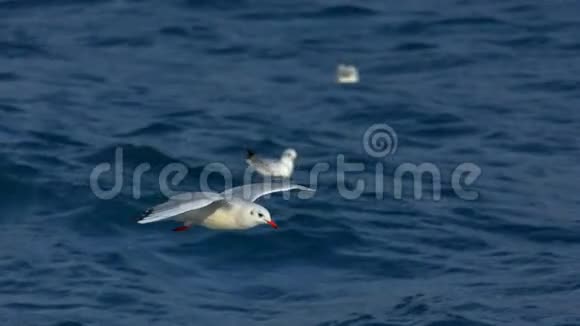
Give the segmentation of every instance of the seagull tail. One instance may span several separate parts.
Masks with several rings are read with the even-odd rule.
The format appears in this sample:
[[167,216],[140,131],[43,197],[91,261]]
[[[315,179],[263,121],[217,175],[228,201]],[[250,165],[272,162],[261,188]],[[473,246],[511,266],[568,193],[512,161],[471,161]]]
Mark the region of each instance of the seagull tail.
[[246,150],[247,156],[246,155],[247,159],[251,160],[255,155],[255,154],[252,150],[248,149]]

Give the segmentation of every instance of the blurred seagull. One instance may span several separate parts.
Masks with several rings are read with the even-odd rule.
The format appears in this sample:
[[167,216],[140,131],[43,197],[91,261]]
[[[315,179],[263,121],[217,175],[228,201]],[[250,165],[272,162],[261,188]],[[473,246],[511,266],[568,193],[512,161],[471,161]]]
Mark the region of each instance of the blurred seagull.
[[247,152],[247,157],[246,162],[251,166],[259,173],[264,176],[280,177],[285,178],[291,178],[294,168],[294,162],[297,157],[297,152],[293,149],[286,149],[281,155],[280,159],[274,159],[262,158],[256,155],[253,151],[249,150]]
[[357,68],[353,65],[346,65],[340,64],[337,69],[337,82],[340,83],[346,83],[350,84],[359,82],[359,74]]
[[185,231],[195,224],[212,229],[225,230],[240,230],[252,228],[261,224],[267,224],[274,228],[278,228],[277,224],[273,221],[268,210],[262,206],[253,202],[259,198],[270,193],[294,190],[315,191],[304,186],[292,184],[275,184],[265,183],[263,184],[250,184],[229,189],[221,193],[207,192],[197,192],[183,193],[170,198],[167,202],[146,210],[142,218],[138,223],[143,224],[167,220],[174,220],[184,223],[172,231]]

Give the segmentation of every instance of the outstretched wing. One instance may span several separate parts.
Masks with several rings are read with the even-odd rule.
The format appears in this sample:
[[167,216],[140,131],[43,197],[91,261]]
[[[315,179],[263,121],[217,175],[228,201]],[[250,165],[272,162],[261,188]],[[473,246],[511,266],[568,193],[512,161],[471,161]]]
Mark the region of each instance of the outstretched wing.
[[223,192],[221,195],[228,200],[233,199],[241,199],[252,202],[265,195],[276,192],[281,192],[285,191],[296,190],[309,191],[314,192],[315,190],[301,185],[280,183],[262,183],[260,184],[250,184],[232,188]]
[[137,222],[141,224],[155,222],[171,218],[177,215],[193,210],[199,209],[209,205],[214,202],[223,199],[223,197],[217,193],[207,192],[191,192],[187,193],[183,193],[172,197],[166,202],[149,209],[145,211],[142,219]]

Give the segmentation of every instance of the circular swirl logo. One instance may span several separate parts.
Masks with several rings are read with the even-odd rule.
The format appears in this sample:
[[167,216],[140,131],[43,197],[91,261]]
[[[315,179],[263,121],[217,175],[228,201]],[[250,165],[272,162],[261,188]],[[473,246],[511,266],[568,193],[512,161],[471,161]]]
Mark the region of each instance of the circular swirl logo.
[[363,137],[363,144],[365,152],[369,155],[376,158],[381,158],[395,153],[398,146],[398,138],[394,129],[386,124],[375,124],[367,129]]

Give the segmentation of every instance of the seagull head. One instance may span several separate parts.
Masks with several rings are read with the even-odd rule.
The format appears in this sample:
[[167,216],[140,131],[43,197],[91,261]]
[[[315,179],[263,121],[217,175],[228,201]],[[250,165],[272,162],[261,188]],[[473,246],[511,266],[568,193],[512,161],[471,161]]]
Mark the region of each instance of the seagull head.
[[297,157],[297,153],[294,149],[290,148],[288,149],[287,149],[283,152],[282,157],[283,160],[287,160],[294,161]]
[[271,218],[269,211],[264,207],[257,204],[252,203],[248,208],[244,215],[244,219],[250,224],[254,226],[261,224],[267,224],[276,229],[279,227]]

